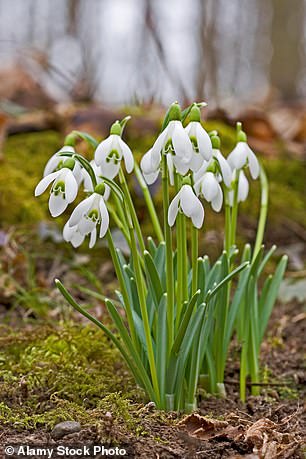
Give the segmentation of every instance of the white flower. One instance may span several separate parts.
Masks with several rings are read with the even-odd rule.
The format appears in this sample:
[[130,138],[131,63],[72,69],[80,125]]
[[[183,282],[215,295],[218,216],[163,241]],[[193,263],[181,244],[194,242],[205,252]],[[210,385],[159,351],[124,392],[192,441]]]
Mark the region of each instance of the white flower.
[[[88,172],[83,168],[82,167],[82,172],[84,180],[84,190],[87,192],[93,192],[94,190],[93,186],[92,181]],[[97,166],[94,160],[93,160],[89,162],[95,174],[97,184],[99,184],[103,182],[101,167]],[[103,195],[104,200],[108,200],[110,193],[110,188],[106,183],[105,185],[105,191]]]
[[223,196],[222,189],[214,173],[210,172],[205,172],[199,180],[195,183],[194,188],[197,195],[202,194],[207,201],[211,203],[213,209],[218,213],[221,209],[223,201]]
[[208,171],[213,171],[218,181],[219,182],[223,181],[227,187],[231,187],[232,175],[232,170],[226,159],[223,156],[219,149],[213,149],[213,155],[209,162],[205,161],[204,162],[200,169],[193,174],[194,180],[195,183],[199,181],[202,176]]
[[112,179],[119,173],[120,165],[122,158],[124,159],[125,166],[128,173],[132,172],[134,165],[134,160],[133,155],[130,149],[126,143],[121,139],[120,135],[115,134],[111,134],[110,136],[99,144],[95,152],[95,161],[97,165],[101,167],[102,172],[105,177]]
[[91,234],[91,243],[94,244],[96,239],[97,225],[100,224],[99,238],[102,238],[105,234],[109,226],[109,215],[102,195],[94,192],[91,196],[82,201],[74,210],[68,222],[70,228],[76,230],[83,235]]
[[212,156],[212,146],[210,138],[208,134],[202,126],[200,122],[196,121],[191,121],[185,129],[192,143],[193,149],[193,153],[192,158],[190,164],[190,169],[193,171],[197,171],[201,167],[203,163],[203,159],[209,161]]
[[50,212],[53,217],[57,217],[65,211],[69,203],[73,202],[77,195],[78,189],[78,185],[75,177],[70,169],[65,167],[44,177],[38,184],[35,189],[35,196],[38,196],[42,194],[52,182],[54,182],[51,188],[49,202],[49,206]]
[[188,172],[193,153],[192,145],[187,133],[183,127],[181,121],[176,120],[172,120],[157,138],[153,146],[143,157],[141,163],[141,167],[145,178],[147,177],[151,183],[156,180],[160,166],[162,154],[171,155],[173,164],[178,172],[183,175],[184,175]]
[[193,225],[197,228],[201,228],[203,223],[204,217],[204,209],[201,202],[195,194],[191,186],[186,184],[185,183],[170,204],[168,211],[168,222],[170,226],[173,226],[179,211],[183,212],[187,217],[191,218]]
[[233,170],[234,169],[239,170],[248,164],[252,178],[255,179],[259,176],[260,168],[259,163],[255,155],[247,143],[240,140],[227,158],[228,161]]
[[[249,189],[249,184],[247,179],[243,171],[241,169],[239,173],[238,188],[238,197],[237,202],[242,202],[246,200],[248,195]],[[228,195],[229,199],[230,206],[233,206],[234,195],[234,191],[230,190]],[[233,181],[235,178],[235,174],[236,172],[234,170],[233,175]]]
[[[63,165],[66,159],[69,159],[69,156],[59,156],[65,153],[70,153],[75,154],[76,152],[72,146],[64,146],[51,157],[47,163],[45,167],[43,175],[44,177],[60,169]],[[72,171],[77,181],[78,185],[80,185],[82,178],[82,168],[79,162],[75,161],[74,167]]]
[[[85,237],[86,236],[79,231],[79,227],[80,226],[76,225],[72,227],[69,226],[69,221],[67,221],[64,227],[63,232],[63,237],[65,241],[70,242],[73,246],[75,248],[79,247],[84,241]],[[97,231],[95,227],[90,233],[89,249],[90,248],[92,248],[95,244],[97,235]]]
[[76,225],[72,227],[69,226],[69,221],[67,221],[64,227],[63,232],[63,237],[65,241],[69,242],[76,248],[80,246],[83,242],[85,238],[85,235],[81,234],[78,229],[78,225]]

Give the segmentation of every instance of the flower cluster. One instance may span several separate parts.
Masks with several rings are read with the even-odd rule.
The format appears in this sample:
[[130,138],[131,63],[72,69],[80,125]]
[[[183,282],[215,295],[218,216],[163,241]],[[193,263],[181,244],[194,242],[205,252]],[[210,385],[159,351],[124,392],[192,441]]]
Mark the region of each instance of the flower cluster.
[[[97,145],[93,160],[84,167],[84,163],[77,160],[78,156],[73,146],[66,145],[53,155],[48,162],[44,171],[44,178],[36,185],[35,196],[39,196],[53,183],[50,190],[49,207],[52,216],[56,217],[62,214],[70,203],[76,199],[78,190],[83,182],[85,192],[91,194],[77,205],[64,227],[63,234],[64,239],[75,247],[80,246],[87,235],[90,235],[89,247],[91,248],[95,245],[99,226],[99,238],[103,238],[109,226],[109,215],[106,204],[110,194],[110,187],[104,182],[103,178],[114,179],[119,173],[121,160],[123,159],[128,173],[132,172],[134,165],[133,155],[127,144],[121,139],[122,127],[118,120],[113,124],[109,137]],[[71,142],[71,136],[67,136],[68,141]],[[94,184],[91,173],[94,177]]]
[[[254,180],[259,176],[259,162],[248,145],[246,136],[241,128],[241,124],[237,122],[237,144],[226,160],[220,150],[220,140],[216,131],[209,133],[202,127],[199,104],[193,104],[188,112],[189,122],[184,128],[182,121],[182,114],[178,103],[173,103],[169,110],[168,123],[157,138],[151,149],[143,156],[140,166],[145,180],[149,186],[155,182],[163,168],[171,186],[175,187],[176,195],[168,208],[168,224],[173,227],[179,212],[190,218],[197,229],[202,227],[204,219],[204,208],[201,198],[210,203],[215,212],[221,211],[225,193],[229,204],[232,207],[236,198],[237,203],[247,198],[249,186],[244,170],[248,166]],[[109,216],[107,203],[111,190],[105,179],[115,180],[119,173],[123,159],[127,173],[131,173],[134,167],[134,158],[131,150],[121,137],[123,128],[122,122],[116,121],[112,126],[108,137],[96,146],[93,160],[89,162],[84,159],[80,161],[74,147],[70,144],[76,142],[72,135],[67,136],[68,143],[52,156],[45,167],[44,176],[35,189],[35,196],[41,195],[51,184],[49,203],[50,214],[54,217],[60,216],[76,198],[79,189],[82,184],[85,192],[89,194],[75,209],[66,224],[63,233],[64,239],[76,247],[82,244],[86,236],[90,236],[89,246],[94,247],[98,233],[100,238],[104,237],[109,225]],[[236,195],[233,190],[235,181],[239,182]]]

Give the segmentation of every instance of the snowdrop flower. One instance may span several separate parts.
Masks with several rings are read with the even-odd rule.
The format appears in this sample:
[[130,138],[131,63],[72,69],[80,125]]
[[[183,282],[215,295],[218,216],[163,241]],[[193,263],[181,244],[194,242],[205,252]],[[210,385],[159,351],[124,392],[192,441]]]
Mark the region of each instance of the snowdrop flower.
[[[237,202],[242,202],[246,200],[248,195],[249,189],[249,184],[247,179],[243,171],[241,169],[239,173],[238,186],[238,197]],[[234,191],[230,190],[228,195],[229,199],[229,202],[230,206],[233,206],[234,196]],[[234,170],[233,175],[233,180],[235,179],[235,175],[236,173]]]
[[222,189],[220,185],[218,180],[213,172],[208,172],[204,173],[200,179],[194,184],[194,189],[197,195],[203,195],[207,202],[211,202],[212,208],[218,213],[221,209],[223,201],[223,196]]
[[201,228],[203,223],[204,217],[204,209],[201,202],[195,194],[191,186],[185,183],[169,205],[168,214],[168,222],[170,226],[174,225],[177,215],[179,211],[183,212],[187,217],[191,218],[193,224],[197,229]]
[[77,195],[78,189],[78,185],[75,177],[72,171],[75,165],[75,161],[72,159],[67,159],[60,170],[51,173],[44,177],[38,184],[35,189],[35,196],[38,196],[42,194],[52,182],[54,182],[51,188],[49,202],[49,209],[52,216],[57,217],[65,211],[69,203],[73,202]]
[[[44,177],[60,169],[63,165],[65,161],[71,157],[67,156],[60,156],[65,153],[69,153],[76,154],[75,150],[72,146],[68,146],[68,145],[63,147],[52,156],[47,163],[44,170],[43,175]],[[78,161],[75,161],[74,167],[72,171],[75,178],[79,186],[83,178],[82,175],[82,168]]]
[[[83,201],[74,209],[68,222],[71,232],[67,237],[71,237],[72,231],[75,233],[77,232],[84,236],[89,234],[91,235],[90,244],[91,248],[95,243],[97,235],[97,226],[100,225],[99,237],[102,238],[108,229],[109,225],[109,215],[104,201],[105,185],[102,183],[96,186],[94,193]],[[72,242],[72,235],[71,240]]]
[[193,171],[197,171],[202,165],[204,160],[209,161],[212,156],[212,145],[210,137],[201,124],[200,119],[200,110],[196,105],[192,107],[190,114],[190,121],[185,129],[191,141],[193,148],[193,153],[190,164],[190,169]]
[[176,103],[171,106],[169,117],[170,120],[167,126],[157,138],[153,146],[143,157],[141,163],[141,168],[144,175],[152,183],[156,180],[160,166],[162,154],[171,155],[173,164],[178,172],[183,175],[184,175],[188,172],[193,153],[192,145],[188,135],[184,129],[180,120],[181,118],[181,113],[179,105]]
[[118,121],[112,125],[109,137],[99,144],[95,152],[95,161],[98,166],[101,166],[104,176],[108,178],[112,179],[118,175],[122,158],[124,159],[125,166],[128,173],[132,172],[134,165],[134,160],[132,152],[128,146],[121,138],[121,131],[122,129]]
[[[94,190],[93,186],[92,181],[88,172],[83,168],[82,171],[83,176],[84,180],[84,190],[87,192],[93,192]],[[97,184],[103,183],[102,172],[101,167],[97,166],[94,160],[93,160],[89,162],[95,174]],[[105,185],[105,191],[103,195],[104,200],[108,200],[110,193],[110,188],[107,184],[103,184]]]
[[75,248],[79,247],[83,242],[85,238],[85,235],[84,235],[79,232],[78,225],[76,225],[72,227],[69,226],[69,221],[67,221],[63,229],[63,237],[65,241],[70,242],[73,246]]
[[245,133],[241,129],[241,123],[237,123],[237,131],[238,129],[237,137],[238,143],[229,155],[227,159],[232,169],[241,170],[244,166],[248,165],[249,167],[252,178],[254,179],[258,178],[260,170],[259,163],[255,155],[247,143],[247,137]]

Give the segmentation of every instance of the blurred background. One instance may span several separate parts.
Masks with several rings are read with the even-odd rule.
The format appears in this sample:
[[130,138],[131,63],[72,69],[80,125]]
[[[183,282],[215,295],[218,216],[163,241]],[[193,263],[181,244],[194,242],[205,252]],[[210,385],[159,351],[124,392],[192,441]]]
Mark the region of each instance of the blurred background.
[[154,101],[168,104],[177,98],[181,101],[207,99],[210,105],[235,109],[238,104],[262,103],[268,100],[278,98],[288,101],[299,101],[306,96],[306,16],[305,0],[117,0],[0,0],[0,18],[1,98],[9,97],[19,69],[38,83],[49,96],[57,101],[77,100],[82,101],[96,100],[106,104],[121,104]]

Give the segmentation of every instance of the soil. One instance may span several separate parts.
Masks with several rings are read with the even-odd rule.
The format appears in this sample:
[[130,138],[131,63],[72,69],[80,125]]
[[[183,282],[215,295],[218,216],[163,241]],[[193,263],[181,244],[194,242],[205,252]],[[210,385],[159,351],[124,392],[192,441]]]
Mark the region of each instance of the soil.
[[[306,316],[301,304],[292,302],[275,308],[269,327],[270,332],[262,347],[262,366],[270,375],[268,384],[262,386],[262,395],[258,397],[249,396],[246,404],[240,402],[238,394],[238,367],[230,363],[226,378],[227,398],[206,397],[200,401],[198,415],[181,416],[175,413],[163,413],[156,410],[152,404],[140,405],[137,409],[139,427],[138,432],[127,432],[125,426],[119,422],[113,423],[112,412],[100,413],[104,421],[98,428],[93,425],[82,428],[80,432],[68,435],[60,440],[53,440],[50,430],[44,428],[18,431],[9,427],[0,427],[0,447],[3,453],[4,446],[12,444],[43,445],[55,448],[59,445],[66,445],[72,448],[94,445],[103,445],[110,448],[120,447],[125,449],[127,454],[123,457],[134,458],[245,458],[249,459],[264,458],[303,458],[303,441],[306,428],[305,391],[305,378],[304,341],[306,325]],[[72,457],[100,457],[98,456],[76,455]]]

